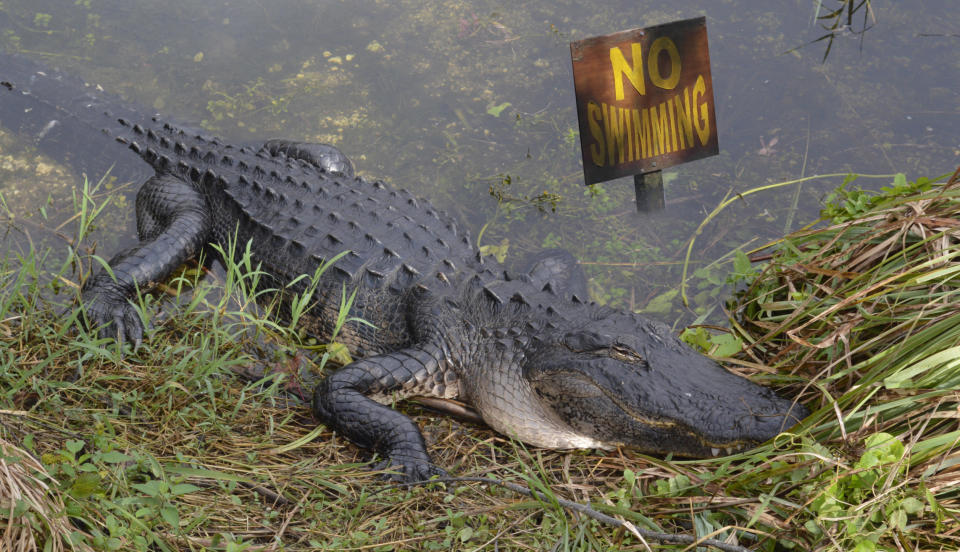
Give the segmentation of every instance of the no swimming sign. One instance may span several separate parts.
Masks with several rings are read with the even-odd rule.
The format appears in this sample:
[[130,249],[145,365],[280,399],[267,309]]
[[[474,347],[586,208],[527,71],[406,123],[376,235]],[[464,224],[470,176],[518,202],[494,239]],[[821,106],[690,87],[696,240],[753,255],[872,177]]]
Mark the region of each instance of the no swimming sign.
[[717,154],[718,144],[705,18],[701,17],[642,29],[635,29],[570,43],[583,160],[585,183],[591,184],[629,175],[657,171],[670,166]]

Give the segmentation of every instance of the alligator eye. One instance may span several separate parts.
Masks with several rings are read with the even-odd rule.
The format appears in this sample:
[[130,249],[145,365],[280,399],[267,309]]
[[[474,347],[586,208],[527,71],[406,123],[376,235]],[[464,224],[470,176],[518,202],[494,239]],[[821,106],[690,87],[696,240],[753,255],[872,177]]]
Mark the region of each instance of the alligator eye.
[[644,360],[639,353],[628,347],[623,346],[619,344],[616,344],[610,348],[608,353],[611,358],[624,362],[635,364],[644,363]]

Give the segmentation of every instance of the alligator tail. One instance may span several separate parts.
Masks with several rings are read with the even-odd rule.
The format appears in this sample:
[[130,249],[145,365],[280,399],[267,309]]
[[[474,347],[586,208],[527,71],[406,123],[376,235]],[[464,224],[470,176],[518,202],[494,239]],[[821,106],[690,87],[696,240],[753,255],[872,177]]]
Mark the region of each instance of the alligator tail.
[[123,144],[135,139],[133,123],[146,123],[154,119],[126,102],[119,97],[56,69],[52,69],[20,56],[0,52],[0,124],[24,136],[29,136],[40,150],[54,158],[68,163],[76,170],[95,180],[119,163],[121,168],[112,170],[112,175],[124,178],[135,172],[138,177],[145,175],[143,164],[127,162],[135,159]]

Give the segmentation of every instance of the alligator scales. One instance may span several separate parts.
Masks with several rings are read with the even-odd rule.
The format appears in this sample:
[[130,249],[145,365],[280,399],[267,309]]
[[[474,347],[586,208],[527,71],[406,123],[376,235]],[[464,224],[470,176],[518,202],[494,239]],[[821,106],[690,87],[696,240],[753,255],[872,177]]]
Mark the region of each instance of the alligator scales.
[[[37,107],[51,119],[36,124],[82,125],[126,145],[156,172],[137,193],[136,208],[139,244],[109,260],[114,278],[101,270],[85,283],[81,296],[89,324],[105,335],[140,344],[145,329],[132,303],[137,288],[161,281],[209,244],[250,243],[254,259],[268,275],[263,288],[281,289],[302,274],[312,275],[323,262],[345,252],[324,274],[315,292],[316,307],[305,319],[309,333],[322,340],[330,336],[343,290],[358,290],[351,314],[373,325],[348,324],[341,337],[360,359],[324,378],[313,395],[313,412],[322,422],[360,446],[375,449],[405,480],[419,480],[443,472],[431,462],[418,427],[406,416],[384,404],[413,395],[459,399],[471,405],[493,429],[532,445],[553,448],[630,446],[649,453],[706,456],[763,442],[802,419],[807,409],[728,371],[684,345],[664,326],[636,315],[586,302],[584,278],[570,254],[549,250],[529,260],[527,269],[511,273],[493,259],[480,257],[465,228],[427,202],[379,181],[355,177],[349,160],[331,146],[270,140],[260,149],[233,146],[165,123],[58,72],[47,71],[21,58],[0,55],[3,101]],[[305,289],[302,282],[291,287],[297,294]]]

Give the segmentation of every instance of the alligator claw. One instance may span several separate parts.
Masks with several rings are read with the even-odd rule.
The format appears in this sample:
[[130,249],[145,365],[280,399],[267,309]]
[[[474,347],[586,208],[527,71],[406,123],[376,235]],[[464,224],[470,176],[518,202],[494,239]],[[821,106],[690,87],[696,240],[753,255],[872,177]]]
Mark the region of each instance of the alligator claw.
[[390,458],[379,463],[374,466],[375,471],[388,470],[383,476],[387,480],[399,483],[416,483],[430,480],[433,476],[442,477],[447,477],[446,471],[430,462],[400,455],[392,455]]
[[82,302],[85,308],[87,328],[95,331],[99,338],[114,338],[121,346],[125,341],[131,343],[135,352],[143,342],[144,325],[134,305],[125,299],[114,299],[92,291],[83,293]]

